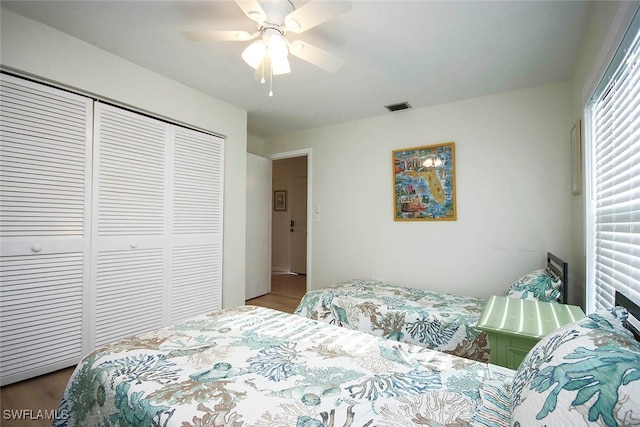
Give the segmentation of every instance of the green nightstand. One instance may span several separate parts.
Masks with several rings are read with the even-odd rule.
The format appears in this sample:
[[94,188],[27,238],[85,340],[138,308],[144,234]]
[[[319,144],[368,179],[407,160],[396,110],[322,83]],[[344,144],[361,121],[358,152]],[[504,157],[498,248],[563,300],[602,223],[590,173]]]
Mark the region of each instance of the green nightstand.
[[516,370],[528,352],[540,339],[563,325],[574,322],[585,316],[580,307],[564,304],[540,302],[499,296],[490,297],[477,325],[477,328],[486,332],[488,336],[490,347],[490,363],[499,365]]

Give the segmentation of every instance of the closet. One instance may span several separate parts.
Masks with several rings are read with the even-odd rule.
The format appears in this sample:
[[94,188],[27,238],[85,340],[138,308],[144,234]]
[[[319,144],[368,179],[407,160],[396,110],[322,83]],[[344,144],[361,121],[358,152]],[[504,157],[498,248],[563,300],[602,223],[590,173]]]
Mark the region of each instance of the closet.
[[222,250],[222,191],[224,140],[220,137],[105,104],[74,93],[2,74],[0,88],[0,347],[0,381],[4,385],[75,364],[83,354],[111,341],[221,308]]

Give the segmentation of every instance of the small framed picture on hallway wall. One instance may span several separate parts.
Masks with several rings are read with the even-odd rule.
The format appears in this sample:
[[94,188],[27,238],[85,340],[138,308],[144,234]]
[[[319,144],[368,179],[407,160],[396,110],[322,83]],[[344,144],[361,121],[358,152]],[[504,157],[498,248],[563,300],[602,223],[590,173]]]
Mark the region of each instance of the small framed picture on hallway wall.
[[287,191],[285,190],[275,190],[274,193],[273,204],[274,202],[274,211],[286,211],[287,207]]

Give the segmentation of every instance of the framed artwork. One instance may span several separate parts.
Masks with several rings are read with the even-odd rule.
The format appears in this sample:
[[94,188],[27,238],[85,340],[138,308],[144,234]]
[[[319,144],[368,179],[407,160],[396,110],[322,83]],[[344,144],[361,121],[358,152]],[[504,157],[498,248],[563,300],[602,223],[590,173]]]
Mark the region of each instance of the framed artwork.
[[287,191],[285,190],[275,190],[274,193],[273,204],[274,202],[274,211],[286,211],[287,207]]
[[431,221],[435,220],[456,221],[455,171],[455,149],[453,141],[448,143],[396,150],[392,152],[394,184],[394,221]]
[[572,194],[579,195],[582,193],[582,183],[583,179],[582,166],[582,149],[581,126],[581,120],[578,120],[571,131],[571,161],[572,183]]

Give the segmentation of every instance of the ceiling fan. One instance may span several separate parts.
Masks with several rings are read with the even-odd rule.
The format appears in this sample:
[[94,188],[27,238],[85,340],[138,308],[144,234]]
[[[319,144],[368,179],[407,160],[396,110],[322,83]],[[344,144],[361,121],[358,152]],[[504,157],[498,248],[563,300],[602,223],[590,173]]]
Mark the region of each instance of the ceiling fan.
[[[241,56],[246,63],[256,70],[256,75],[263,84],[266,80],[265,72],[272,86],[273,75],[291,73],[288,55],[290,54],[332,73],[338,71],[343,65],[342,59],[302,40],[290,40],[286,37],[287,33],[301,33],[351,10],[351,3],[347,1],[325,1],[313,0],[296,9],[291,0],[234,0],[247,17],[255,22],[257,31],[252,34],[246,31],[224,30],[196,31],[183,31],[184,35],[192,41],[254,41],[245,48]],[[269,96],[274,96],[271,86]]]

